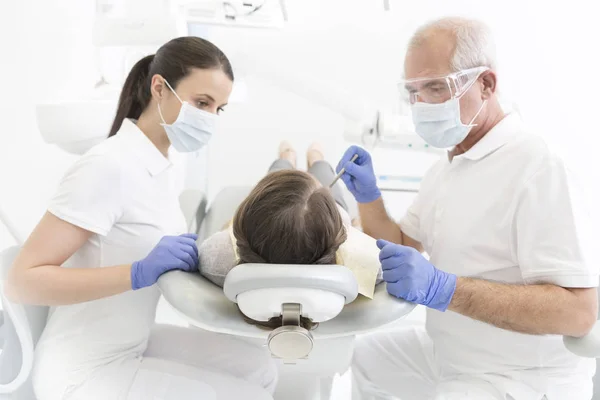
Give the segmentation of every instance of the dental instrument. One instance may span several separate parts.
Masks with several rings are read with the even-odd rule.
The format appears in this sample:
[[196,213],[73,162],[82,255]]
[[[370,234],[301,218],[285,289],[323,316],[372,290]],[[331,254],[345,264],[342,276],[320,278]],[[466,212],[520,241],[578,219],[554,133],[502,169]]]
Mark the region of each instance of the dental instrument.
[[[332,182],[329,187],[332,188],[335,184],[341,177],[345,172],[345,168],[342,168],[338,174],[337,174]],[[351,158],[350,162],[355,162],[358,157],[358,154],[356,154]]]

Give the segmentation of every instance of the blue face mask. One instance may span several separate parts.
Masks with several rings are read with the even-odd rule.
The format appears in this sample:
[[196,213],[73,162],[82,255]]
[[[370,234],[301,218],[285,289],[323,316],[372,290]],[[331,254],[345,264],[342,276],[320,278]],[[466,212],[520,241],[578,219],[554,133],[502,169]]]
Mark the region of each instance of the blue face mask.
[[460,115],[460,107],[459,98],[454,98],[442,103],[436,104],[432,104],[421,102],[414,103],[411,107],[413,121],[417,134],[421,137],[430,145],[437,148],[450,148],[459,144],[466,138],[472,127],[477,125],[473,123],[485,105],[487,100],[483,102],[480,108],[470,122],[466,125],[462,123]]
[[218,115],[198,109],[187,102],[183,102],[171,87],[165,79],[166,84],[182,104],[178,117],[172,124],[167,124],[164,119],[159,104],[158,109],[162,122],[161,126],[163,126],[166,132],[172,146],[179,152],[194,152],[199,150],[207,144],[216,130],[216,126]]

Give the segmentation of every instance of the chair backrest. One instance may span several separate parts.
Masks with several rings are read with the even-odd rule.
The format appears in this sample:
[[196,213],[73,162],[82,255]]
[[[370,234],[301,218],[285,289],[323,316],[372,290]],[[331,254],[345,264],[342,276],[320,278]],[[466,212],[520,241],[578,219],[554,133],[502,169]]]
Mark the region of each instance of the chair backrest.
[[[41,135],[46,143],[55,145],[69,153],[79,155],[83,154],[97,144],[105,140],[108,135],[108,128],[111,124],[115,114],[117,103],[116,99],[105,98],[107,99],[96,99],[80,100],[73,102],[65,102],[37,103],[35,109],[38,128]],[[78,118],[72,118],[75,114]]]
[[199,235],[200,242],[215,233],[220,231],[227,222],[233,218],[236,210],[242,201],[246,198],[253,188],[252,186],[234,186],[223,188],[215,197],[212,201],[204,217],[201,227]]
[[45,326],[49,308],[38,306],[28,306],[12,303],[4,295],[3,287],[8,272],[19,250],[19,246],[14,246],[0,252],[0,293],[4,314],[4,320],[3,331],[5,340],[0,357],[0,394],[15,394],[17,399],[34,399],[30,381],[30,374],[33,364],[34,348],[42,333]]
[[188,231],[192,233],[199,233],[200,228],[206,214],[207,200],[205,195],[202,191],[194,190],[184,190],[179,198],[181,208],[183,213],[188,227]]

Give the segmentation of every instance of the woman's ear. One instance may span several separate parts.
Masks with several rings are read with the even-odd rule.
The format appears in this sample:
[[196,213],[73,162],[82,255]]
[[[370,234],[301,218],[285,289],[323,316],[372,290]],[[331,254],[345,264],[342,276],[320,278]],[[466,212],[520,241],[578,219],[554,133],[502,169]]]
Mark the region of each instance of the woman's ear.
[[489,100],[496,91],[497,79],[495,72],[491,71],[487,71],[482,74],[481,79],[483,87],[482,88],[482,100]]
[[158,100],[162,98],[165,94],[165,90],[169,89],[166,87],[164,78],[160,75],[156,74],[152,77],[151,82],[151,91],[152,97]]

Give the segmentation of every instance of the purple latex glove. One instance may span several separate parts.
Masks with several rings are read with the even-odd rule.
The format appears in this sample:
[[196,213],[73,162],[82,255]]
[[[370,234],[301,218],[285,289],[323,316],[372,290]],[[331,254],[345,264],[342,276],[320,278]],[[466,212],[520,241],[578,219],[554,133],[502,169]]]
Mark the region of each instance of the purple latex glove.
[[457,275],[444,272],[435,267],[414,248],[395,244],[381,239],[376,241],[380,252],[379,257],[383,272],[383,278],[387,283],[387,292],[394,296],[444,312],[448,307],[456,289]]
[[173,270],[194,271],[198,269],[198,251],[196,243],[198,236],[195,234],[185,234],[178,236],[167,236],[163,237],[146,258],[132,263],[131,276],[132,289],[135,290],[154,285],[160,276],[164,273]]
[[[345,168],[345,172],[341,178],[358,203],[368,203],[376,200],[382,195],[377,185],[377,180],[374,172],[372,160],[370,154],[365,150],[358,146],[350,146],[346,151],[335,169],[338,174],[342,168]],[[356,153],[358,157],[353,163],[351,160]]]

